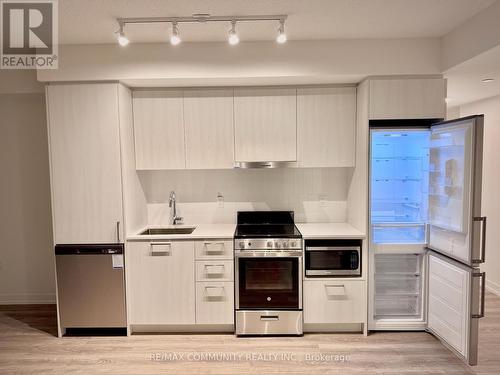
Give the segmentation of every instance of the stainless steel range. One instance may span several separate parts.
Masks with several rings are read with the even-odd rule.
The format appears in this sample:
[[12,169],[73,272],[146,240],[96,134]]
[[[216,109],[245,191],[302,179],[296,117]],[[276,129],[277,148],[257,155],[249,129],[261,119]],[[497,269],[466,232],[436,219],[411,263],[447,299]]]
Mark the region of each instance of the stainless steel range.
[[237,226],[234,238],[235,260],[235,278],[236,294],[235,298],[236,320],[236,335],[303,335],[302,294],[302,237],[294,223],[294,213],[290,211],[252,211],[250,212],[238,212],[237,221]]

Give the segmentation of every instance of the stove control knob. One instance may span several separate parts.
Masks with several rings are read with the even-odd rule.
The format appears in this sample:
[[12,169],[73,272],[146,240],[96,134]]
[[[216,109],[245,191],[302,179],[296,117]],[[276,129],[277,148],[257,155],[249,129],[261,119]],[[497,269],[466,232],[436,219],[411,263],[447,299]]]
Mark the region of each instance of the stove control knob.
[[288,242],[284,241],[286,242],[283,242],[283,246],[284,248],[288,248]]
[[241,242],[240,240],[239,245],[240,248],[244,248],[245,246],[245,244],[242,240]]
[[296,241],[292,241],[290,245],[292,248],[295,248],[297,245]]
[[272,248],[273,246],[273,242],[271,241],[267,241],[267,247]]
[[275,245],[276,248],[280,248],[281,246],[281,244],[278,240],[277,242],[276,240]]

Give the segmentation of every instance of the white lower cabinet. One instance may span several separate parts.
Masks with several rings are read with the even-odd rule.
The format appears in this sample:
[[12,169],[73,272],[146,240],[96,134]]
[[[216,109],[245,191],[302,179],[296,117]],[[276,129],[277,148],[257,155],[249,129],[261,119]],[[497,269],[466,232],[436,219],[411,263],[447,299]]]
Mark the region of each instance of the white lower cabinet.
[[338,281],[332,279],[327,281],[323,280],[305,280],[303,284],[304,290],[304,324],[347,323],[364,323],[366,320],[366,287],[365,282],[361,280],[351,281]]
[[211,240],[209,241],[166,241],[144,242],[128,242],[126,252],[127,295],[129,322],[133,331],[140,331],[146,326],[158,326],[158,331],[162,330],[161,326],[168,326],[168,330],[182,332],[188,325],[190,332],[196,331],[196,325],[200,325],[199,330],[203,331],[208,324],[217,329],[230,330],[230,326],[234,324],[234,305],[233,248],[232,241],[222,240]]
[[196,324],[211,324],[230,325],[234,324],[234,269],[233,242],[230,240],[207,240],[205,241],[195,241],[196,273]]
[[194,260],[194,241],[168,241],[164,242],[130,242],[126,251],[127,261],[126,268],[127,272],[130,324],[142,325],[151,324],[195,324],[195,283]]
[[196,282],[196,324],[234,324],[234,282]]

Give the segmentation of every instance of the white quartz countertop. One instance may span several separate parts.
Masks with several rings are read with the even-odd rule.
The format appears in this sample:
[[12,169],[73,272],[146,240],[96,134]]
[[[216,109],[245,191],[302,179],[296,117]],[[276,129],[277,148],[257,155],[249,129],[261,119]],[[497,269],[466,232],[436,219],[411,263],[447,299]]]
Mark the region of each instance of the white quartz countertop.
[[157,235],[139,235],[140,232],[149,228],[170,228],[173,226],[149,226],[142,229],[136,234],[127,237],[127,240],[141,240],[145,241],[156,240],[178,240],[201,239],[232,239],[234,235],[236,224],[194,224],[190,225],[177,225],[176,227],[182,228],[183,227],[195,227],[195,230],[191,234]]
[[296,223],[297,227],[301,233],[304,239],[319,239],[326,238],[324,239],[333,238],[364,238],[365,234],[347,223]]
[[[150,235],[139,235],[140,232],[149,228],[169,228],[173,226],[149,226],[143,228],[135,234],[127,237],[127,240],[135,241],[138,240],[146,241],[155,240],[178,240],[201,239],[232,239],[234,235],[236,224],[196,224],[191,225],[178,225],[175,227],[195,227],[195,230],[190,234]],[[365,234],[347,223],[295,223],[304,239],[339,238],[364,238]]]

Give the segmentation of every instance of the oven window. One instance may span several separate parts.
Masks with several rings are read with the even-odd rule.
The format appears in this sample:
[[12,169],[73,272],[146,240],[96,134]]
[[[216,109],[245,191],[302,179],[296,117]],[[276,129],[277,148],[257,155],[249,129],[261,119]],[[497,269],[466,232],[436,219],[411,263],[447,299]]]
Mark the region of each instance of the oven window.
[[250,290],[293,290],[293,260],[287,260],[285,261],[257,261],[247,262],[245,265],[246,269],[245,270],[245,289]]
[[357,251],[306,251],[306,268],[309,270],[356,270],[359,266],[359,256]]
[[299,263],[298,258],[277,257],[269,259],[238,258],[239,285],[238,286],[239,308],[257,309],[268,308],[299,308]]

